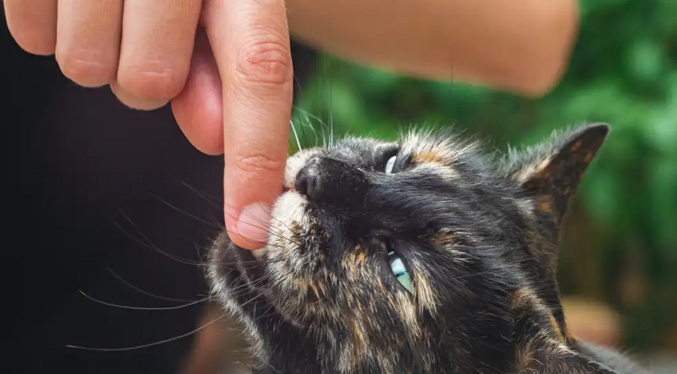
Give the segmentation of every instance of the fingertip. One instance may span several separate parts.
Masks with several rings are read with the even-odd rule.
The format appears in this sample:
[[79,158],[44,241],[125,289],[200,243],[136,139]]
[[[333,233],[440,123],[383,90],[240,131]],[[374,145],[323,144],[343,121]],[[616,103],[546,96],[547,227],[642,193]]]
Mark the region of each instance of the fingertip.
[[175,118],[181,129],[192,145],[202,152],[211,155],[218,155],[223,153],[224,142],[223,135],[223,108],[220,76],[204,29],[198,28],[196,35],[195,44],[189,73],[182,92],[172,100],[172,108]]
[[194,92],[183,92],[176,98],[171,101],[171,108],[176,121],[183,133],[191,144],[202,153],[215,156],[223,153],[223,132],[221,111],[219,103],[215,103],[209,100],[202,102],[198,101]]
[[158,109],[164,106],[168,103],[169,99],[142,98],[129,93],[116,82],[110,83],[110,89],[120,102],[133,109],[140,110],[149,111]]
[[224,210],[226,226],[231,241],[238,246],[246,249],[253,250],[261,248],[268,242],[268,228],[271,217],[270,213],[271,209],[269,205],[261,203],[254,203],[244,207],[239,213],[231,206],[225,206]]
[[4,15],[9,33],[19,46],[22,49],[30,54],[46,56],[55,54],[56,43],[57,1],[19,0],[5,0],[0,6],[0,8],[4,8]]
[[[240,156],[236,156],[227,149],[225,154],[224,177],[224,211],[227,227],[234,243],[244,248],[251,249],[258,249],[267,241],[271,216],[272,207],[282,191],[272,186],[282,186],[285,160],[279,162],[263,154],[241,157],[248,152],[235,150]],[[249,148],[246,144],[238,143],[239,147]],[[229,162],[228,157],[235,158]]]
[[40,56],[49,56],[54,55],[56,45],[55,38],[44,39],[33,35],[24,35],[23,33],[14,31],[13,33],[10,28],[10,33],[19,47],[28,53]]
[[16,25],[15,22],[11,22],[8,19],[7,23],[8,31],[19,47],[25,51],[31,54],[43,56],[49,56],[55,54],[56,44],[56,32],[51,32],[51,30],[36,30],[20,25]]

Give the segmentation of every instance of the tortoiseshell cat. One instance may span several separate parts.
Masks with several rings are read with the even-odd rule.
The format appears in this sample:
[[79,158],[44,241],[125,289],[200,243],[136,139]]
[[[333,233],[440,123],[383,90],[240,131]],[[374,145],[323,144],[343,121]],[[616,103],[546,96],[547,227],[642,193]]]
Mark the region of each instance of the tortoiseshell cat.
[[305,150],[288,159],[284,192],[273,207],[271,234],[266,248],[253,252],[237,248],[223,234],[212,248],[209,275],[215,297],[244,323],[256,357],[255,373],[397,373],[513,374],[640,373],[640,369],[622,355],[575,340],[567,331],[556,284],[557,243],[563,216],[584,172],[609,133],[608,125],[586,125],[554,137],[551,141],[521,153],[513,153],[500,163],[481,153],[476,143],[462,141],[447,133],[409,133],[397,143],[351,137],[330,148]]

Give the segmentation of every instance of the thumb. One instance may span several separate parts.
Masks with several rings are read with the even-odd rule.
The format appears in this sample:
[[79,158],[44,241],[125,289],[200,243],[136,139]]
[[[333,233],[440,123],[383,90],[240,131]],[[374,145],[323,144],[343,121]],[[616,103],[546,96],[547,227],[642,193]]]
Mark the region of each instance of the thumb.
[[221,77],[223,93],[224,137],[224,209],[226,228],[232,241],[239,246],[250,249],[260,248],[267,240],[271,206],[282,191],[284,169],[286,160],[293,89],[293,74],[289,38],[284,0],[245,0],[209,1],[205,3],[204,21]]

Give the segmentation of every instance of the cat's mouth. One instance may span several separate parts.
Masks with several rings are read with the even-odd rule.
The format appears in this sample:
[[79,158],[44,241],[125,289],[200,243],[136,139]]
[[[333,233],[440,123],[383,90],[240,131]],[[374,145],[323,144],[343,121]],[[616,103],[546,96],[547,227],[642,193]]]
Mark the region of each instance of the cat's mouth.
[[[264,263],[260,256],[255,256],[254,251],[241,248],[233,244],[231,244],[234,248],[233,249],[236,265],[243,279],[250,284],[250,286],[259,288],[265,285],[265,278],[264,276],[265,272]],[[265,250],[258,250],[255,252],[260,253]]]

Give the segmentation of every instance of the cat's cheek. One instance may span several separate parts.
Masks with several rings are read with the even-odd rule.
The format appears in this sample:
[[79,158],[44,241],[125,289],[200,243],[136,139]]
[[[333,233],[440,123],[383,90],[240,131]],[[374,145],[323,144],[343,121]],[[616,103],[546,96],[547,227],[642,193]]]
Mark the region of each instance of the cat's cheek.
[[284,320],[298,327],[301,327],[308,324],[311,319],[316,315],[319,308],[317,301],[319,292],[307,279],[278,273],[272,276],[273,280],[273,286],[266,291],[266,296],[275,309],[277,309]]
[[434,315],[436,314],[437,308],[439,301],[433,285],[431,281],[431,275],[422,265],[413,260],[412,264],[414,270],[412,276],[413,286],[416,290],[415,301],[418,314],[426,311]]
[[282,194],[275,203],[271,212],[272,218],[270,224],[270,234],[267,248],[262,249],[257,255],[262,256],[266,251],[271,252],[279,252],[285,261],[292,261],[297,255],[300,244],[299,238],[304,228],[310,223],[306,213],[307,201],[302,195],[294,191],[289,191]]

